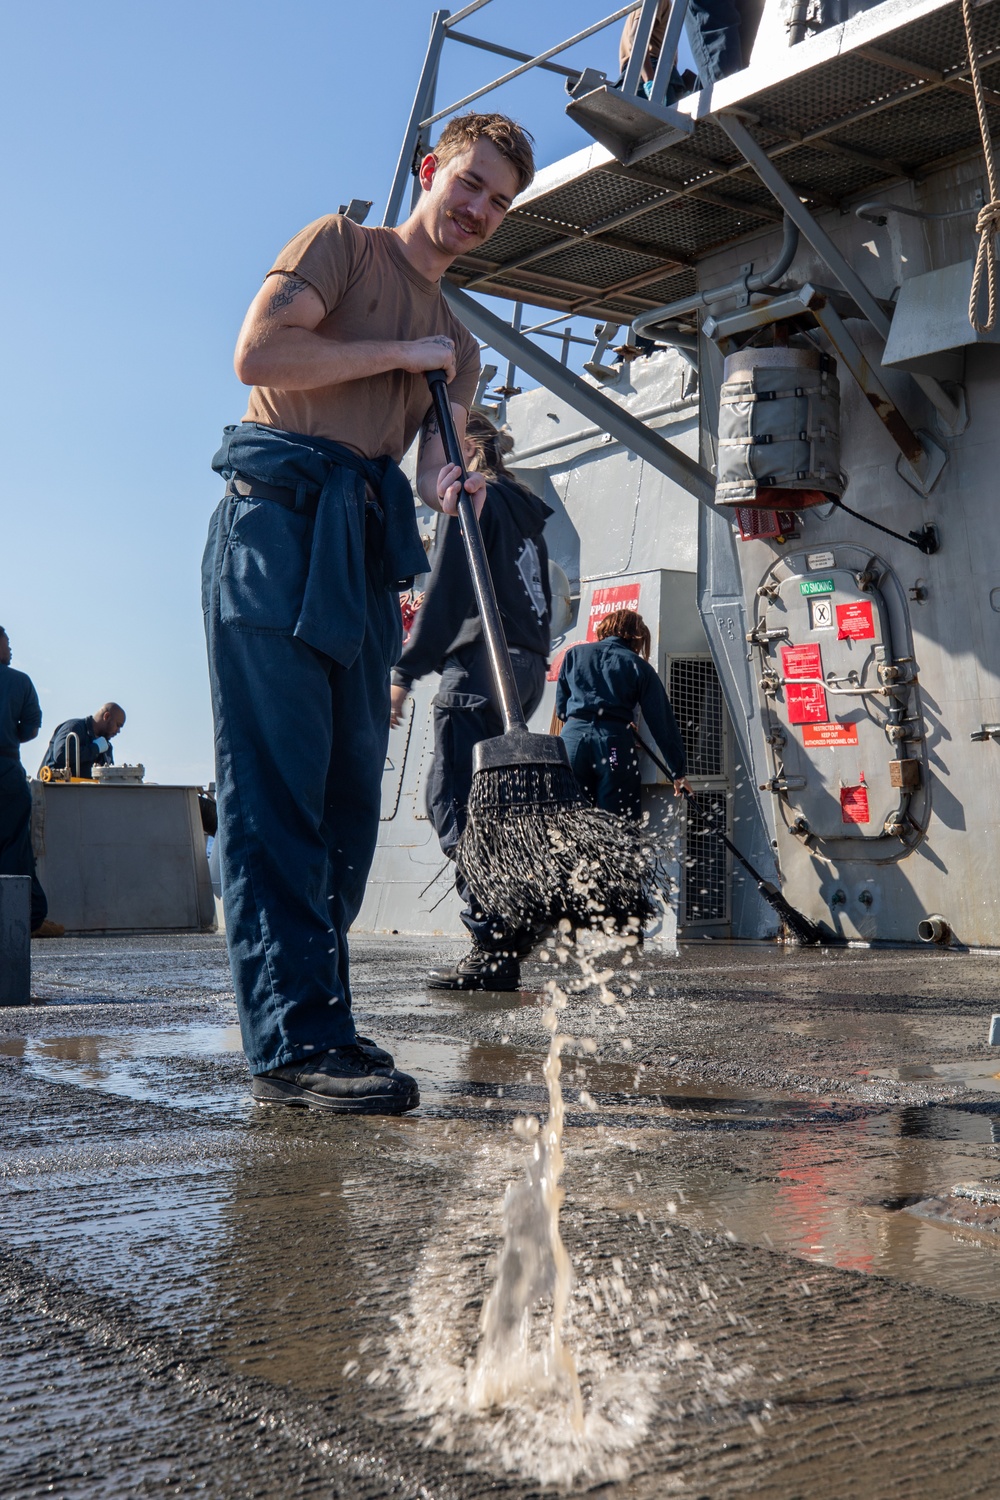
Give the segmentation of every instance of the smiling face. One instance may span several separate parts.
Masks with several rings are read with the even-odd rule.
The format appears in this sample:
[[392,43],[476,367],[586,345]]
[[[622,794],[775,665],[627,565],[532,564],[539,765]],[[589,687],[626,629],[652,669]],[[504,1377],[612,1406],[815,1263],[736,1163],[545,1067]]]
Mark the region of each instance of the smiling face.
[[489,140],[481,139],[464,151],[439,166],[433,153],[426,156],[421,164],[420,181],[424,190],[420,216],[436,250],[452,259],[478,249],[499,227],[518,190],[518,173]]

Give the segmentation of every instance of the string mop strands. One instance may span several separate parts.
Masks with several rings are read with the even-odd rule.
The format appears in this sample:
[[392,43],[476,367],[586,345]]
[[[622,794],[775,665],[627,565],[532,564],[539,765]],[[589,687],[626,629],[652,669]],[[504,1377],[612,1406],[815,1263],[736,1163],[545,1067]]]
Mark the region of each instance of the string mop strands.
[[603,927],[610,923],[639,927],[654,914],[660,852],[644,829],[631,821],[587,804],[568,765],[547,767],[523,765],[480,770],[473,780],[466,827],[457,854],[459,868],[485,910],[499,914],[512,924],[543,925],[568,920],[572,927]]
[[464,489],[466,470],[452,416],[444,371],[426,373],[448,462],[462,470],[458,513],[505,733],[476,745],[466,827],[456,851],[456,864],[482,909],[515,927],[568,921],[574,927],[604,927],[609,923],[640,925],[653,913],[662,855],[641,825],[589,806],[571,769],[564,744],[557,736],[531,734],[524,717],[473,500]]

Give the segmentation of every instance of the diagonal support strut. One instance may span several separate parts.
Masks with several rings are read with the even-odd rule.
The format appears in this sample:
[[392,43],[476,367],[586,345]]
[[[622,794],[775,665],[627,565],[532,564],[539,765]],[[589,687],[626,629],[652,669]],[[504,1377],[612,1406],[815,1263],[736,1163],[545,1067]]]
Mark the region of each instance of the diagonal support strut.
[[714,512],[715,479],[711,472],[584,381],[467,294],[444,281],[442,288],[446,300],[460,319],[471,331],[513,362],[603,430],[614,435],[624,445]]

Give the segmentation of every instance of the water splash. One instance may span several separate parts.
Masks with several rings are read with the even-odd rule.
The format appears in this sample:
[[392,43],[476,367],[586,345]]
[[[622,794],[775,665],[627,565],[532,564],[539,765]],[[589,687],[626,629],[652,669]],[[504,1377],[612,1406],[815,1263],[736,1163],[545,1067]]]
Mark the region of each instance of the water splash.
[[[531,1159],[522,1178],[508,1186],[503,1207],[504,1243],[497,1261],[496,1280],[482,1311],[480,1341],[468,1389],[471,1408],[483,1410],[522,1396],[524,1392],[564,1388],[569,1393],[571,1425],[576,1433],[583,1430],[584,1416],[579,1377],[574,1358],[562,1336],[573,1283],[572,1265],[560,1232],[559,1215],[565,1194],[562,1188],[564,1105],[561,1087],[561,1051],[572,1038],[558,1032],[558,1009],[567,1002],[560,990],[561,1006],[551,1005],[544,1017],[552,1038],[543,1071],[548,1089],[549,1115],[541,1131],[534,1117],[520,1117],[515,1127],[522,1136],[535,1137]],[[532,1314],[550,1296],[552,1307],[547,1336],[540,1351],[531,1350]]]

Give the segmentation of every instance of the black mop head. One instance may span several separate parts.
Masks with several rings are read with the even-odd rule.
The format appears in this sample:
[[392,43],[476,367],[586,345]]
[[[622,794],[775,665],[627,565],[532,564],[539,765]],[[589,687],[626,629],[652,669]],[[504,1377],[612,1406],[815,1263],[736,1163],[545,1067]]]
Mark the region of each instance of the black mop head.
[[565,919],[576,927],[605,927],[610,920],[621,927],[634,918],[640,925],[654,913],[653,893],[658,883],[659,851],[646,830],[634,822],[588,805],[557,737],[511,733],[476,746],[476,766],[468,807],[468,820],[455,857],[459,868],[484,911],[500,916],[512,926],[553,924]]

